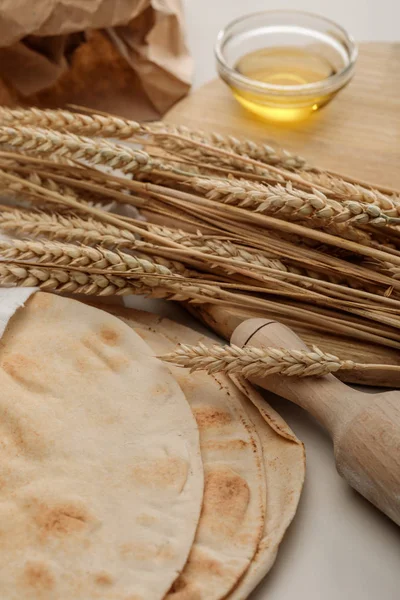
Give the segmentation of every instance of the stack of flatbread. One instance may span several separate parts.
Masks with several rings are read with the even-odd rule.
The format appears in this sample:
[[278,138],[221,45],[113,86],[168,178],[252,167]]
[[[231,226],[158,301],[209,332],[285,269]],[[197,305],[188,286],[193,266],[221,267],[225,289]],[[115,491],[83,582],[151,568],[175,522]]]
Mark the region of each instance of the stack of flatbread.
[[179,342],[208,342],[190,329],[147,313],[109,307],[117,316],[76,301],[38,292],[11,319],[0,341],[0,539],[2,560],[0,566],[0,596],[2,600],[210,600],[245,599],[273,565],[279,543],[295,512],[304,479],[304,448],[284,422],[245,381],[166,367],[155,356],[169,351]]

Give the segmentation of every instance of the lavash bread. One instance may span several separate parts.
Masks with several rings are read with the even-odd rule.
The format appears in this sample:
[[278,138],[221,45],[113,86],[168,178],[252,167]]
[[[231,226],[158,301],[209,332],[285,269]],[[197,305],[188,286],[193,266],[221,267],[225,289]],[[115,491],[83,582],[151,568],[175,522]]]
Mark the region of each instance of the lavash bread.
[[[200,433],[200,445],[204,469],[205,481],[202,511],[194,543],[185,568],[174,584],[165,600],[219,600],[225,597],[235,586],[247,569],[256,551],[263,532],[266,493],[264,468],[261,445],[254,426],[246,414],[233,383],[224,376],[212,377],[203,372],[190,373],[186,370],[171,366],[171,372],[183,391],[196,418]],[[157,355],[169,352],[177,343],[170,337],[172,325],[167,330],[162,326],[155,331],[136,322],[135,330]]]
[[[303,444],[299,441],[285,422],[246,380],[236,377],[231,377],[235,387],[230,393],[240,401],[257,433],[263,452],[264,473],[266,486],[264,526],[262,536],[248,568],[228,595],[222,597],[228,600],[245,600],[274,564],[278,549],[287,528],[295,515],[305,477],[305,453]],[[214,341],[182,325],[146,312],[113,307],[106,307],[140,333],[143,328],[152,332],[155,338],[162,335],[175,345],[179,343],[197,344],[201,342],[207,345]],[[168,600],[198,600],[204,596],[174,596],[170,593]],[[210,577],[211,563],[209,570],[205,569],[202,575],[204,579]],[[191,391],[187,386],[186,393],[189,402],[191,402]],[[192,382],[197,372],[188,377]],[[227,380],[222,374],[218,379]],[[149,345],[154,346],[148,336]],[[198,386],[193,382],[193,390]],[[200,517],[199,530],[202,523]],[[218,552],[215,556],[218,561]]]
[[146,345],[134,331],[120,320],[100,310],[69,299],[38,292],[11,319],[0,343],[0,594],[0,600],[161,600],[183,568],[190,550],[198,521],[203,493],[203,475],[197,426],[182,391],[164,365],[153,357]]
[[248,569],[234,591],[228,596],[228,600],[245,600],[253,590],[267,574],[275,561],[280,543],[296,512],[305,476],[305,450],[303,445],[296,437],[282,418],[244,378],[232,376],[233,381],[237,387],[249,400],[246,404],[246,410],[258,433],[263,450],[267,488],[265,517],[263,534],[256,553]]

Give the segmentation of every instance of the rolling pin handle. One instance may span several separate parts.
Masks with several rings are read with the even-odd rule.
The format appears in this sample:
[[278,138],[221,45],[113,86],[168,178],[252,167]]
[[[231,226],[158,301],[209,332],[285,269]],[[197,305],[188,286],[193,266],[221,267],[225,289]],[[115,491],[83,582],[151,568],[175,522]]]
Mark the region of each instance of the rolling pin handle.
[[[354,390],[341,382],[332,375],[299,378],[274,375],[263,378],[251,378],[252,382],[292,401],[310,412],[330,433],[333,439],[337,469],[352,487],[362,494],[400,526],[400,395],[397,391],[374,394],[369,394]],[[307,348],[294,332],[285,326],[274,321],[263,319],[250,319],[241,323],[232,334],[231,342],[240,347],[246,346],[303,349]]]
[[[334,437],[347,418],[351,418],[356,411],[360,401],[358,392],[350,388],[331,375],[315,378],[307,378],[285,377],[275,375],[264,378],[251,379],[254,383],[287,399],[297,404],[312,414]],[[253,318],[242,322],[234,331],[231,338],[231,343],[240,347],[248,346],[263,347],[287,348],[299,350],[309,350],[303,342],[292,330],[282,324],[270,319]]]

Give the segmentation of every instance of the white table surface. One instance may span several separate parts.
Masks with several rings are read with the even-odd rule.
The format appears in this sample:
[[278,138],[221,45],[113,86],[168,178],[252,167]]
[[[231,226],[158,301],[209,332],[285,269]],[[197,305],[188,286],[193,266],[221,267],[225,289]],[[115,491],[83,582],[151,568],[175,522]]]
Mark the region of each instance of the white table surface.
[[[270,573],[252,595],[250,600],[400,600],[400,529],[349,487],[340,477],[335,469],[331,442],[323,430],[299,408],[279,398],[266,395],[270,403],[285,419],[305,445],[307,454],[307,470],[306,481],[296,517],[283,542],[276,562]],[[396,0],[305,0],[299,1],[281,0],[275,3],[262,0],[184,0],[187,20],[188,40],[195,62],[195,87],[215,77],[213,46],[218,30],[231,20],[247,12],[278,8],[289,8],[317,12],[335,20],[348,29],[358,41],[399,41],[400,3]],[[158,312],[201,330],[201,326],[172,303],[135,299],[135,306]]]

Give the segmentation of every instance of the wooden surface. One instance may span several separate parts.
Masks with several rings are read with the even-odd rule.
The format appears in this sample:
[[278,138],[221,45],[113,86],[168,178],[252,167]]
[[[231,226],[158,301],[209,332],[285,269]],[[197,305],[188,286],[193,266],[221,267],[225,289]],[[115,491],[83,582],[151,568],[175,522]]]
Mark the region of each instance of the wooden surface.
[[360,45],[360,53],[354,78],[350,83],[329,105],[317,112],[308,119],[293,125],[281,125],[262,121],[241,107],[233,97],[228,87],[219,80],[215,80],[197,90],[176,105],[168,114],[168,120],[189,125],[199,129],[218,131],[265,142],[273,141],[303,156],[313,164],[386,185],[400,187],[400,44],[369,43]]
[[[330,104],[307,119],[294,125],[281,125],[262,121],[247,111],[238,104],[225,84],[218,80],[213,81],[194,92],[179,103],[168,113],[167,120],[207,131],[218,131],[264,142],[274,142],[305,157],[310,163],[359,178],[400,189],[400,44],[369,43],[360,45],[360,53],[355,76],[349,85]],[[372,362],[386,364],[398,364],[400,357],[398,351],[373,344],[367,346],[361,342],[350,342],[345,338],[332,335],[326,335],[293,327],[307,344],[316,344],[324,351],[335,353],[345,360],[357,358],[358,362]],[[218,307],[202,305],[192,311],[220,335],[228,339],[234,329],[243,319],[252,315],[244,315],[238,311],[221,311]],[[371,372],[344,371],[339,377],[349,382],[400,388],[400,375],[383,370]]]
[[[400,392],[396,391],[377,394],[370,394],[350,388],[330,374],[319,378],[311,377],[300,378],[277,376],[270,376],[266,378],[250,378],[252,382],[289,400],[302,407],[315,417],[328,431],[334,442],[336,463],[338,470],[350,485],[369,500],[400,526]],[[257,318],[243,321],[234,332],[232,336],[232,343],[240,347],[246,346],[263,347],[274,345],[280,348],[306,349],[305,345],[289,328],[270,320]]]

